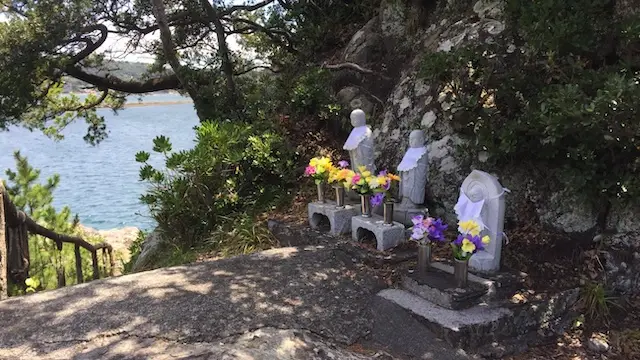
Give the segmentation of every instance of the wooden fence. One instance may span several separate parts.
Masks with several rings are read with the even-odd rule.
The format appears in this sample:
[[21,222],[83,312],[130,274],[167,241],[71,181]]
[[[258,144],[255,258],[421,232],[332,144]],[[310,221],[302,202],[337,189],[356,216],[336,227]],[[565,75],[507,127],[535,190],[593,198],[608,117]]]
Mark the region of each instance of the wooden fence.
[[[115,265],[112,246],[106,243],[92,244],[79,237],[65,235],[54,232],[38,224],[25,213],[17,209],[10,199],[0,180],[0,300],[7,297],[7,284],[9,278],[15,283],[23,283],[28,277],[30,259],[29,252],[28,235],[33,234],[42,236],[55,242],[58,251],[62,251],[64,243],[73,244],[75,252],[75,263],[77,282],[81,284],[84,280],[82,265],[82,248],[91,254],[93,273],[93,279],[100,279],[100,272],[99,255],[101,251],[103,272],[109,276],[113,276]],[[58,275],[58,287],[67,285],[64,271]]]

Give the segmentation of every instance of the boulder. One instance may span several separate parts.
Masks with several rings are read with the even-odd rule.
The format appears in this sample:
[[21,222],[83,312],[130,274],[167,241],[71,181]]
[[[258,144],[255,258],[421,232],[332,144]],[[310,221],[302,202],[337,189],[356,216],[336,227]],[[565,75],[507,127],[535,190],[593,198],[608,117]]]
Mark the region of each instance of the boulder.
[[162,235],[162,234],[158,228],[157,228],[148,235],[142,243],[141,247],[141,251],[134,263],[132,267],[132,272],[136,272],[148,270],[152,267],[154,258],[155,258],[165,244],[165,240]]

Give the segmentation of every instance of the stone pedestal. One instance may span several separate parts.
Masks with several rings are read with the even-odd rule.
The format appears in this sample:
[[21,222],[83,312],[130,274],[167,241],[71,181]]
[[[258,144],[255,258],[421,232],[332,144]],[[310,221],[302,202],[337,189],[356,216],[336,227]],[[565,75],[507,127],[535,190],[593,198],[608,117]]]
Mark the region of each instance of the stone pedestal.
[[428,218],[429,214],[428,209],[424,208],[403,208],[400,204],[396,204],[394,208],[394,220],[407,226],[413,226],[411,219],[417,215],[421,215]]
[[390,249],[402,243],[405,239],[405,227],[401,223],[395,222],[391,225],[384,225],[382,217],[374,214],[372,217],[367,218],[360,216],[355,216],[351,221],[352,240],[359,241],[364,235],[362,230],[367,230],[373,233],[376,239],[377,245],[377,250],[382,251]]
[[495,285],[493,281],[487,280],[469,273],[468,286],[463,289],[456,287],[452,267],[441,263],[432,263],[430,268],[423,274],[415,273],[403,276],[403,287],[407,290],[419,296],[424,299],[442,307],[453,310],[459,310],[469,308],[479,304],[495,293]]
[[321,222],[322,216],[326,216],[330,222],[331,234],[337,235],[340,234],[348,234],[352,228],[352,218],[360,214],[360,210],[359,206],[348,204],[346,204],[344,208],[336,208],[336,203],[333,201],[328,201],[325,203],[313,202],[308,204],[308,217],[311,228],[316,229]]

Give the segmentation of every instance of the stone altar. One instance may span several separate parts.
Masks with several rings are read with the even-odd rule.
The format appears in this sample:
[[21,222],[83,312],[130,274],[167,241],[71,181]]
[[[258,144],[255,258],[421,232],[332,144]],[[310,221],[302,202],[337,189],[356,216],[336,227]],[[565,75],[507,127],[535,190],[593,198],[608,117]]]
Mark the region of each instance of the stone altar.
[[361,214],[360,206],[347,204],[341,208],[337,208],[335,201],[328,201],[324,203],[316,202],[312,202],[308,204],[308,217],[311,228],[317,229],[323,216],[327,217],[330,223],[330,233],[334,235],[347,234],[351,231],[352,218]]
[[391,225],[383,225],[383,217],[373,214],[371,217],[367,218],[360,216],[356,216],[352,218],[351,225],[352,239],[357,242],[361,240],[363,236],[363,230],[367,230],[373,233],[376,239],[377,245],[377,250],[384,251],[392,248],[402,243],[405,239],[405,228],[403,224],[395,222]]
[[409,147],[404,156],[397,169],[401,178],[399,196],[401,202],[394,207],[394,220],[404,224],[408,226],[412,225],[411,218],[417,215],[428,216],[428,211],[424,205],[426,187],[428,179],[428,173],[429,167],[427,149],[424,144],[425,142],[425,136],[423,130],[415,130],[410,133],[409,142]]
[[459,220],[475,220],[481,223],[483,230],[480,236],[489,235],[491,240],[484,250],[477,253],[470,258],[469,265],[471,269],[481,272],[497,272],[500,268],[501,252],[503,240],[503,235],[505,212],[505,202],[504,195],[506,191],[494,176],[482,171],[474,170],[464,181],[461,187],[459,199],[454,209]]

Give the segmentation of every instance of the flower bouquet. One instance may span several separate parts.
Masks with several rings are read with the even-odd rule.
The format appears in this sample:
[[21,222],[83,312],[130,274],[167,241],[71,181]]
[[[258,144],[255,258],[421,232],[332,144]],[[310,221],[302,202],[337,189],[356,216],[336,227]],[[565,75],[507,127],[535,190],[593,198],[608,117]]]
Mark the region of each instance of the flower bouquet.
[[476,220],[471,219],[469,220],[463,220],[459,221],[458,226],[459,235],[451,244],[453,250],[454,260],[454,275],[458,286],[462,287],[466,286],[468,275],[468,261],[473,255],[479,251],[484,250],[484,246],[490,243],[490,237],[487,235],[481,237],[480,234],[484,229],[484,225]]
[[328,180],[328,184],[333,184],[336,191],[336,208],[343,208],[345,205],[344,201],[345,199],[345,188],[344,183],[349,176],[352,172],[349,168],[348,170],[349,163],[343,159],[342,161],[338,162],[339,167],[333,167],[329,175]]
[[334,168],[334,166],[331,161],[328,157],[316,157],[311,159],[308,165],[305,170],[305,176],[313,178],[317,186],[318,192],[318,202],[325,202],[324,191],[324,183],[328,182],[330,175]]
[[424,217],[423,215],[419,215],[412,218],[413,225],[411,239],[419,243],[418,254],[418,273],[424,273],[429,266],[431,259],[431,243],[436,241],[441,242],[445,241],[444,231],[449,227],[440,219],[436,219],[429,217]]
[[362,212],[362,217],[371,217],[371,205],[376,206],[381,204],[387,192],[390,188],[392,181],[398,181],[399,177],[384,171],[375,176],[363,166],[358,168],[358,172],[351,171],[347,176],[345,180],[345,186],[353,190],[361,196]]

